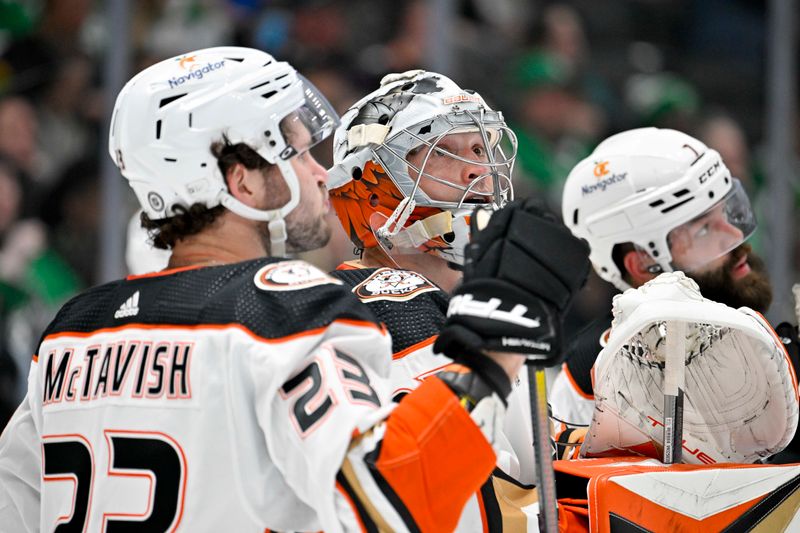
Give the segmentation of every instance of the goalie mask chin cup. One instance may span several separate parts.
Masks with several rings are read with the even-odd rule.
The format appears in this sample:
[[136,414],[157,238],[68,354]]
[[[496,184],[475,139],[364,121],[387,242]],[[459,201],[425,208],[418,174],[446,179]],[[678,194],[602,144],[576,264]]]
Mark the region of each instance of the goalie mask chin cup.
[[[747,196],[737,179],[733,178],[718,153],[691,136],[670,129],[642,128],[619,133],[600,143],[591,155],[576,165],[569,175],[564,187],[562,213],[564,222],[576,236],[586,239],[591,247],[591,260],[598,274],[621,290],[630,288],[613,258],[614,246],[628,243],[648,254],[663,272],[698,269],[731,250],[748,238],[757,225]],[[705,218],[707,225],[697,223]]]
[[[380,88],[355,104],[344,116],[334,138],[334,165],[329,172],[329,189],[332,203],[343,226],[356,246],[362,249],[380,246],[390,257],[407,254],[432,253],[455,265],[463,265],[463,248],[469,241],[469,219],[474,205],[490,205],[497,210],[514,197],[511,179],[517,147],[515,135],[506,125],[501,113],[489,108],[479,94],[462,89],[443,75],[422,71],[411,71],[385,77]],[[450,145],[455,135],[470,135],[470,153],[454,153]],[[423,189],[432,184],[446,193],[447,199],[427,194]],[[433,163],[434,158],[445,158],[453,172],[441,173],[441,162]],[[465,167],[471,168],[469,180],[462,180],[460,174]]]
[[[109,137],[109,153],[135,192],[143,209],[151,219],[158,220],[176,215],[175,206],[188,207],[196,203],[211,207],[222,205],[244,217],[257,220],[280,221],[300,202],[299,182],[289,160],[306,151],[330,135],[338,124],[338,116],[318,90],[287,63],[277,61],[269,54],[253,49],[234,47],[218,47],[200,50],[162,61],[144,70],[129,81],[118,95],[114,108]],[[210,147],[225,138],[232,144],[245,143],[271,164],[278,166],[290,192],[290,199],[284,206],[271,210],[258,210],[242,204],[230,194]]]
[[731,463],[752,463],[782,450],[793,438],[798,422],[798,401],[795,375],[782,344],[763,317],[748,308],[735,309],[702,298],[695,283],[680,272],[663,274],[638,289],[630,289],[614,298],[614,315],[611,334],[593,369],[596,409],[580,455],[588,457],[636,454],[660,458],[663,445],[664,369],[667,329],[671,321],[686,322],[684,409],[683,414],[683,462],[698,464]]

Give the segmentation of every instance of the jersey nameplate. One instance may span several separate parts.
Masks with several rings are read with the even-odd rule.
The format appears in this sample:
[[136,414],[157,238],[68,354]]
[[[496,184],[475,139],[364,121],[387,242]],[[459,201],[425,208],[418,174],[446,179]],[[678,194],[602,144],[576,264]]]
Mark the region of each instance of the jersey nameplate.
[[254,281],[258,288],[267,291],[287,291],[298,290],[325,284],[331,284],[342,285],[341,281],[330,276],[321,270],[303,261],[297,260],[293,261],[284,261],[264,266],[255,274]]
[[366,302],[382,300],[407,301],[422,293],[439,290],[436,286],[421,275],[410,271],[382,268],[375,271],[372,275],[356,286],[352,290],[361,300]]

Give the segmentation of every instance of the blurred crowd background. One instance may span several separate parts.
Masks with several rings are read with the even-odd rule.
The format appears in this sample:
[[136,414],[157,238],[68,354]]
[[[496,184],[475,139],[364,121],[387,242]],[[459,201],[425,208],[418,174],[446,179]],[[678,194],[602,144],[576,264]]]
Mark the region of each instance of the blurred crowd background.
[[[769,3],[752,0],[585,0],[554,2],[539,0],[283,0],[140,0],[127,3],[129,11],[122,35],[108,19],[110,2],[83,0],[0,1],[0,397],[0,428],[23,394],[30,357],[45,327],[60,305],[75,292],[105,280],[100,268],[103,204],[101,190],[110,102],[105,98],[107,54],[117,40],[124,39],[130,52],[124,77],[162,59],[194,49],[222,44],[258,47],[292,63],[321,89],[340,113],[373,88],[385,73],[417,68],[441,68],[462,86],[478,90],[494,107],[501,109],[520,139],[515,180],[517,196],[538,195],[559,213],[561,188],[569,170],[603,138],[618,131],[641,126],[672,127],[690,133],[719,151],[734,175],[742,180],[761,218],[770,208],[765,158]],[[571,328],[608,309],[609,289],[595,277],[570,318]],[[340,230],[329,247],[305,257],[327,270],[352,257],[352,246]],[[110,215],[119,219],[119,242],[125,241],[124,228],[137,207],[133,194],[123,185],[124,208]],[[800,267],[796,224],[790,224],[792,277]],[[769,258],[769,235],[762,224],[752,243]],[[330,145],[321,146],[316,155],[325,165],[331,162]],[[800,122],[794,114],[785,118],[796,133]],[[794,146],[790,166],[795,171],[800,147]],[[797,189],[791,188],[792,206],[797,206]]]

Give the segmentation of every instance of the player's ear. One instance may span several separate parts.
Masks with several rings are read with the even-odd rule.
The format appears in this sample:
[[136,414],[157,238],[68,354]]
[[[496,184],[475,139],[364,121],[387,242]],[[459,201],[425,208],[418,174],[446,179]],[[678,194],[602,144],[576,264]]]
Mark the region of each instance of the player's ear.
[[256,193],[263,184],[263,179],[257,171],[249,171],[242,163],[234,163],[228,170],[225,177],[228,189],[232,196],[246,205],[255,207],[256,202]]
[[633,287],[637,287],[656,277],[661,270],[651,257],[645,252],[635,249],[627,252],[623,259],[623,264],[631,279]]

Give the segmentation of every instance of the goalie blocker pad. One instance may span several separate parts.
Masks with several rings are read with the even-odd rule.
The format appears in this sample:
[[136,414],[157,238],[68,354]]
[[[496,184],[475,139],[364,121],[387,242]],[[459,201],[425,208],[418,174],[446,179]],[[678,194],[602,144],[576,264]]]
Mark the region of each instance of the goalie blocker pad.
[[614,318],[608,345],[601,351],[593,370],[596,406],[590,428],[581,452],[582,457],[592,457],[637,454],[660,459],[663,448],[664,369],[667,321],[681,321],[686,323],[684,412],[683,427],[683,462],[708,464],[732,462],[751,463],[780,451],[791,441],[798,424],[798,393],[795,375],[783,345],[762,316],[748,308],[736,309],[702,298],[696,284],[681,272],[665,273],[637,289],[630,289],[614,298]]

